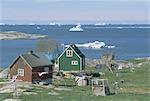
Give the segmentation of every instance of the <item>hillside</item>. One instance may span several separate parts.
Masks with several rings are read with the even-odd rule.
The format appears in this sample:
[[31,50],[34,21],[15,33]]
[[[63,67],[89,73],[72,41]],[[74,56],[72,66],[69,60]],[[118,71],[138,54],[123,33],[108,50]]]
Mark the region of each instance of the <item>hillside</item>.
[[6,32],[0,32],[0,40],[10,40],[23,39],[39,39],[48,38],[48,36],[46,35],[33,34],[29,34],[20,32],[12,31],[8,31]]
[[[22,100],[20,101],[36,101],[38,98],[38,101],[50,101],[48,100],[55,101],[148,101],[149,98],[150,100],[150,81],[149,77],[150,69],[150,60],[144,60],[142,59],[138,60],[129,60],[130,62],[138,64],[132,72],[130,68],[125,68],[121,70],[116,70],[113,75],[111,72],[104,68],[105,69],[101,69],[95,70],[97,69],[93,68],[93,71],[98,72],[103,72],[103,75],[100,76],[100,78],[108,79],[111,93],[111,95],[104,97],[100,96],[96,96],[92,95],[92,90],[91,86],[80,87],[78,86],[74,86],[74,80],[72,79],[62,79],[64,78],[56,79],[54,80],[53,85],[45,86],[38,85],[34,84],[23,84],[19,85],[19,89],[21,90],[22,89],[23,91],[19,97],[17,98],[20,99]],[[6,93],[0,93],[0,101],[3,101],[1,100],[12,98],[12,93],[8,93],[4,92]],[[119,86],[118,94],[114,94],[113,86],[114,82],[118,82]],[[122,83],[120,82],[123,81]]]

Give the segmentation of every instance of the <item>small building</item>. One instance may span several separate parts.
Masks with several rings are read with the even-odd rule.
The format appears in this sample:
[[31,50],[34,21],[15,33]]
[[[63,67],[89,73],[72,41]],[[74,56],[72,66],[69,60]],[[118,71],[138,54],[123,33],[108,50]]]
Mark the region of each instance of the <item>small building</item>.
[[58,70],[61,71],[67,72],[68,71],[80,71],[84,70],[85,66],[85,58],[84,54],[80,51],[76,45],[71,45],[69,46],[64,50],[62,54],[61,53],[57,59],[56,63],[58,67]]
[[87,86],[88,84],[88,78],[87,80],[86,76],[81,76],[83,77],[79,76],[76,76],[75,79],[76,84],[79,86]]
[[49,61],[45,55],[37,53],[31,51],[31,52],[24,54],[23,54],[19,56],[10,64],[9,69],[10,69],[9,72],[9,78],[12,79],[16,77],[17,80],[25,81],[35,83],[44,82],[49,84],[50,82],[51,84],[52,74],[52,69],[53,65],[51,61]]
[[108,83],[108,80],[106,79],[93,79],[92,82],[92,89],[93,95],[100,96],[105,96],[110,94]]

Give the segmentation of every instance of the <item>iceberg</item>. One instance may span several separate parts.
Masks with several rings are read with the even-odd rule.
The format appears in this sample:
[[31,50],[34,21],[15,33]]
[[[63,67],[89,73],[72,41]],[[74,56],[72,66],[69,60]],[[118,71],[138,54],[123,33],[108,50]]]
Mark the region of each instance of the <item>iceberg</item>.
[[[94,49],[100,49],[104,47],[105,47],[105,43],[103,42],[96,41],[87,43],[79,44],[74,44],[78,47],[81,48]],[[70,45],[66,45],[62,44],[62,46],[68,47]]]
[[81,44],[76,44],[77,47],[81,47],[95,49],[99,49],[104,47],[105,45],[105,43],[104,42],[94,41],[95,42]]
[[[99,50],[97,49],[107,48],[111,49],[112,48],[116,48],[116,46],[112,45],[106,45],[105,42],[101,41],[93,41],[95,42],[83,43],[75,44],[76,46],[80,48],[92,49]],[[68,43],[67,45],[63,44],[62,44],[60,44],[64,47],[69,47]]]
[[68,30],[71,32],[83,32],[83,29],[82,29],[80,24],[79,24],[74,27]]
[[108,25],[105,23],[96,23],[95,26],[104,25]]
[[12,31],[8,31],[6,32],[0,32],[0,40],[10,40],[23,39],[44,39],[49,37],[46,35],[32,34],[28,34],[20,32]]
[[110,46],[104,46],[107,48],[115,48],[117,46],[111,45],[113,46],[108,45]]
[[50,22],[49,25],[52,26],[58,25],[58,26],[62,25],[60,23]]
[[56,25],[56,23],[55,22],[51,22],[51,23],[48,24],[52,26]]
[[38,25],[37,28],[37,29],[41,29]]

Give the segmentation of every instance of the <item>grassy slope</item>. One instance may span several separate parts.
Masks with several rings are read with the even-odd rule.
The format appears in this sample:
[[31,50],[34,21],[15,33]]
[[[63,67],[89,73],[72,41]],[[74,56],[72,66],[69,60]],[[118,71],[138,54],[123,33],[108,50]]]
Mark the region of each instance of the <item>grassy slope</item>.
[[[148,101],[149,98],[150,100],[150,81],[149,77],[150,69],[150,65],[144,65],[135,69],[135,72],[131,73],[129,69],[125,69],[120,71],[116,71],[120,74],[119,75],[117,78],[115,74],[116,73],[112,74],[106,70],[99,70],[105,72],[105,76],[101,76],[101,78],[105,78],[109,80],[109,84],[111,88],[111,93],[113,93],[112,86],[115,81],[118,81],[120,86],[123,89],[119,91],[121,93],[114,95],[110,95],[105,97],[99,96],[97,97],[92,95],[91,88],[90,86],[84,87],[80,87],[76,86],[68,87],[72,89],[71,91],[56,91],[52,88],[46,89],[47,88],[39,89],[32,89],[33,92],[37,92],[39,94],[35,95],[25,95],[18,97],[24,101],[64,101],[101,101],[99,100],[106,101]],[[74,82],[71,80],[67,79],[64,81],[56,82],[54,83],[58,85],[61,84],[65,84],[66,81],[68,83],[66,84],[74,85]],[[0,101],[7,98],[11,98],[10,94],[0,94]],[[48,91],[49,93],[50,91],[54,91],[60,94],[61,95],[48,95]],[[124,80],[126,81],[122,84],[121,85],[120,80]]]

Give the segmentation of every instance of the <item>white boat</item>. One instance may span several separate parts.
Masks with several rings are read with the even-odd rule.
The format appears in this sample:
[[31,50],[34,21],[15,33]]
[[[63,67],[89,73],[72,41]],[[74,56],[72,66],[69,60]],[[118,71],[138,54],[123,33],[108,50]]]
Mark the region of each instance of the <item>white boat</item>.
[[82,29],[80,24],[79,24],[74,27],[68,30],[71,32],[83,32],[83,29]]

